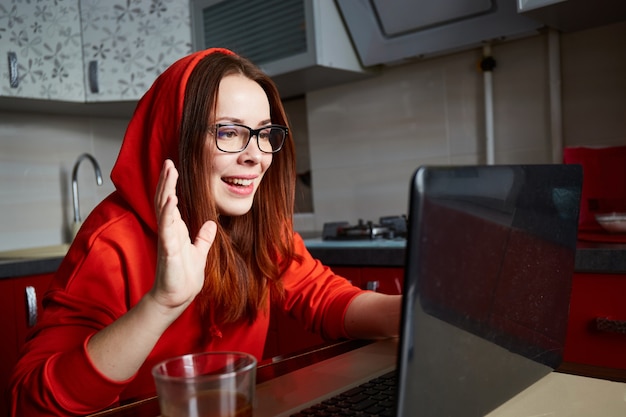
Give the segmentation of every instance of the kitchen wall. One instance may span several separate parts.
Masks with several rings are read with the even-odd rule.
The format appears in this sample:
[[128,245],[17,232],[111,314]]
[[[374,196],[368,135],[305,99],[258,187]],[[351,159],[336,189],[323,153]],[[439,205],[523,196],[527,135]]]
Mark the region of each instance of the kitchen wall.
[[[483,51],[476,49],[385,69],[375,78],[309,93],[304,103],[294,102],[288,105],[292,120],[307,124],[314,214],[297,216],[296,225],[301,230],[320,230],[324,222],[342,220],[356,222],[359,218],[377,221],[379,216],[406,213],[409,176],[419,164],[473,164],[485,162],[485,133],[482,73],[476,68]],[[68,241],[72,214],[70,176],[75,159],[83,152],[91,152],[100,162],[105,181],[103,187],[96,187],[93,170],[87,160],[79,168],[80,205],[83,217],[113,189],[109,177],[129,117],[85,117],[0,110],[0,250],[56,244]],[[562,78],[554,81],[562,87],[563,136],[564,146],[593,145],[621,145],[626,143],[626,28],[625,22],[591,30],[561,35]],[[551,85],[548,70],[548,37],[544,34],[494,45],[492,51],[497,63],[494,73],[495,163],[548,163],[552,161],[549,90]]]
[[[346,220],[354,224],[359,219],[378,221],[379,216],[407,213],[408,185],[411,174],[421,164],[474,164],[486,162],[484,95],[482,74],[476,67],[482,56],[482,50],[476,49],[386,70],[381,77],[307,94],[307,103],[314,206],[314,215],[307,219],[309,228],[320,230],[324,222]],[[626,138],[626,22],[582,32],[563,34],[560,42],[562,77],[550,83],[548,63],[548,34],[493,45],[492,53],[498,65],[493,72],[495,155],[495,163],[552,163],[549,89],[554,84],[562,87],[563,146],[598,145],[625,145]]]

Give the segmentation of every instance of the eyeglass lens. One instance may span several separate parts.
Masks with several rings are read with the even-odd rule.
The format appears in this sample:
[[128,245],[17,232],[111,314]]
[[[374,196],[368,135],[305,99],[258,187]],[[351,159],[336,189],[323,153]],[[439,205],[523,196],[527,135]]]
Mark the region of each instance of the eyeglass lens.
[[278,127],[269,127],[257,130],[253,130],[245,126],[235,125],[223,125],[219,124],[217,128],[216,142],[219,149],[226,152],[239,152],[245,150],[253,133],[257,138],[257,143],[259,148],[262,152],[271,153],[276,152],[281,149],[285,139],[285,129]]

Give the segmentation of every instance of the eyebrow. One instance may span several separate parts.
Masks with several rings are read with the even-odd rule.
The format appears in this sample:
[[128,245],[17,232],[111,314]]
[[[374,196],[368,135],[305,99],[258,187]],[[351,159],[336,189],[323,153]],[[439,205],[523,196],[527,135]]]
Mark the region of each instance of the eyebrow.
[[[240,118],[228,117],[221,117],[217,119],[220,120],[225,120],[230,122],[239,124],[243,124],[243,120],[239,119]],[[262,126],[272,124],[271,119],[267,119],[262,121],[258,124],[258,126]]]

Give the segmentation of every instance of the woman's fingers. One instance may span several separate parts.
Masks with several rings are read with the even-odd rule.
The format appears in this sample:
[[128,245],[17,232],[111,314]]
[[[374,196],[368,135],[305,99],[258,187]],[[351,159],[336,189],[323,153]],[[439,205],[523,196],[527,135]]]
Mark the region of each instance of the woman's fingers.
[[155,213],[158,221],[160,217],[160,213],[162,205],[161,203],[163,194],[165,180],[167,169],[167,161],[165,161],[162,166],[157,187],[155,193],[154,202]]
[[[164,249],[169,248],[168,253],[171,249],[180,250],[180,236],[177,234],[183,232],[183,237],[188,239],[186,227],[182,224],[176,224],[181,220],[181,216],[177,206],[178,204],[178,198],[176,194],[176,185],[178,178],[178,173],[171,160],[166,160],[163,165],[156,191],[155,198],[155,208],[161,244]],[[183,231],[179,231],[182,227]]]
[[166,160],[163,165],[157,186],[157,189],[155,195],[155,208],[157,220],[161,219],[162,212],[169,200],[173,197],[175,206],[177,204],[176,189],[176,184],[178,177],[178,173],[171,160]]
[[169,196],[160,211],[158,220],[159,238],[161,249],[166,250],[164,254],[168,254],[173,250],[180,250],[180,243],[178,233],[178,228],[176,224],[177,220],[180,219],[180,214],[178,210],[176,196]]
[[217,227],[216,223],[213,221],[207,221],[201,228],[198,233],[194,241],[194,245],[197,249],[201,258],[206,259],[208,252],[214,241],[216,235]]

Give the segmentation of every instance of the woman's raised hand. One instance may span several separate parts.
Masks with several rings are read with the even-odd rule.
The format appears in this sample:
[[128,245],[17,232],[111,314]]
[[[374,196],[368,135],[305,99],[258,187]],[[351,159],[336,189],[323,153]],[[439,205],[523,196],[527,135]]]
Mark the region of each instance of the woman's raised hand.
[[163,333],[175,319],[179,317],[203,287],[206,258],[216,235],[217,225],[211,221],[205,223],[192,244],[186,225],[182,219],[177,206],[176,187],[178,173],[172,161],[168,160],[163,165],[155,197],[155,207],[158,226],[158,256],[156,268],[156,276],[153,286],[146,296],[125,314],[90,338],[87,347],[88,353],[95,367],[110,379],[124,381],[131,377],[142,365]]
[[162,169],[155,197],[155,207],[158,226],[158,256],[155,283],[151,291],[153,297],[163,307],[175,309],[181,307],[186,308],[200,291],[204,283],[204,270],[208,252],[215,238],[217,226],[214,221],[208,221],[203,225],[192,243],[189,236],[188,228],[182,219],[177,204],[176,187],[178,172],[171,160],[166,160]]

